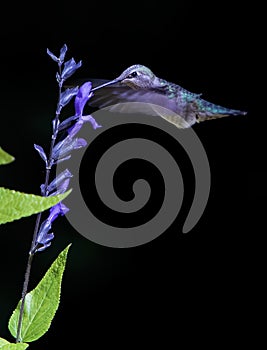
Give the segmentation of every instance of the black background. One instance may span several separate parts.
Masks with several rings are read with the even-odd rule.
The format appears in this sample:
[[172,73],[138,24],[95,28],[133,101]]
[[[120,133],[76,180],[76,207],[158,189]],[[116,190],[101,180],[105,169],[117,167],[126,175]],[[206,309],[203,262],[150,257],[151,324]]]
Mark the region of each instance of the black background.
[[[50,348],[57,344],[62,347],[68,345],[74,348],[106,345],[128,348],[130,344],[154,346],[160,342],[167,348],[169,342],[179,346],[184,339],[189,344],[195,339],[200,344],[226,344],[233,334],[235,341],[248,337],[250,333],[244,330],[256,316],[252,314],[260,308],[260,298],[256,297],[261,291],[262,241],[263,231],[261,225],[267,188],[264,182],[264,137],[265,101],[258,95],[264,71],[261,67],[262,50],[260,10],[252,4],[235,5],[228,1],[208,3],[204,2],[181,1],[171,4],[138,2],[118,3],[83,2],[29,5],[22,3],[18,5],[10,4],[1,13],[1,114],[0,145],[17,159],[12,164],[1,167],[1,186],[37,195],[44,176],[43,165],[32,147],[34,143],[45,145],[49,140],[57,95],[55,76],[57,66],[46,54],[47,47],[56,54],[65,42],[68,47],[67,58],[74,57],[76,61],[82,60],[83,64],[75,77],[114,78],[130,65],[138,63],[148,66],[158,76],[181,85],[192,92],[202,92],[205,99],[224,106],[249,111],[247,116],[225,118],[195,125],[194,129],[205,147],[210,162],[212,181],[209,202],[200,222],[186,236],[181,233],[183,215],[163,234],[152,242],[136,248],[116,249],[101,246],[87,240],[76,232],[63,217],[54,223],[55,239],[49,249],[35,257],[30,284],[32,289],[58,254],[68,243],[72,242],[63,282],[60,306],[50,329],[42,338],[31,345],[32,349]],[[7,321],[21,294],[23,279],[35,218],[31,217],[1,226],[1,244],[0,265],[1,277],[0,300],[0,336],[12,341],[7,328]]]

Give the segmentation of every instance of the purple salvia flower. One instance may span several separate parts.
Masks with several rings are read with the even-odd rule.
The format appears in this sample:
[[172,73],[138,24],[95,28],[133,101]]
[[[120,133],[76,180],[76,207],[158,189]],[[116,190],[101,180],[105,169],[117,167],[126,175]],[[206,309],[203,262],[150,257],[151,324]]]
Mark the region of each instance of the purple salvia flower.
[[68,155],[68,156],[58,159],[55,164],[58,164],[71,158],[71,155]]
[[90,122],[93,128],[96,129],[102,126],[100,125],[99,125],[91,115],[85,115],[87,116],[83,116],[79,117],[78,121],[76,122],[74,126],[70,127],[68,130],[68,134],[72,137],[76,135],[81,128],[85,122]]
[[72,149],[77,149],[87,146],[87,141],[85,139],[81,138],[76,138],[75,141],[76,141],[74,145],[74,148]]
[[76,135],[81,128],[84,123],[86,122],[90,122],[94,129],[101,127],[95,120],[91,115],[83,116],[82,114],[85,106],[87,102],[93,95],[92,91],[91,93],[92,83],[90,82],[85,82],[79,89],[77,95],[76,93],[75,102],[75,115],[68,118],[61,123],[60,123],[58,131],[59,130],[60,131],[65,129],[69,126],[75,121],[76,121],[76,123],[68,129],[68,135],[72,137]]
[[83,116],[83,111],[85,106],[87,102],[93,95],[92,90],[91,92],[92,84],[89,80],[89,82],[84,83],[80,88],[75,98],[75,103],[74,101],[75,109],[75,116],[79,118],[77,122],[73,127],[68,130],[69,134],[76,134],[79,130],[85,121],[86,122],[90,122],[94,129],[101,127],[95,120],[92,116],[88,115],[87,116]]
[[95,119],[90,115],[85,115],[87,116],[83,116],[80,118],[84,121],[82,122],[90,122],[94,130],[98,128],[103,127],[101,125],[97,123]]
[[88,146],[87,145],[87,141],[85,139],[81,138],[75,138],[73,141],[72,146],[72,150],[80,149],[80,148]]
[[50,231],[52,226],[52,222],[60,215],[62,216],[66,214],[69,210],[63,203],[60,202],[54,206],[50,209],[50,214],[46,220],[41,224],[36,240],[35,244],[31,251],[31,255],[32,254],[38,251],[42,251],[44,250],[51,245],[51,242],[54,237],[54,234],[49,232]]
[[[91,115],[88,115],[79,117],[75,115],[68,118],[59,124],[58,131],[61,131],[69,127],[68,132],[68,134],[74,136],[80,129],[85,122],[90,122],[93,128],[96,129],[101,127],[101,125],[99,125]],[[75,121],[76,121],[75,125],[71,126],[70,125]]]
[[[68,169],[66,169],[60,173],[48,186],[46,186],[43,184],[40,186],[41,190],[41,194],[45,196],[50,195],[55,195],[64,193],[67,189],[69,184],[70,179],[73,175],[71,173]],[[57,190],[57,191],[54,190],[58,189]]]
[[82,138],[73,138],[69,136],[67,136],[64,140],[56,144],[53,150],[52,158],[56,161],[57,161],[70,154],[72,150],[78,149],[82,147],[85,147],[87,144],[86,140]]
[[[60,94],[56,112],[56,117],[52,122],[53,132],[51,145],[53,145],[52,154],[48,159],[42,147],[37,145],[33,145],[46,164],[46,170],[49,171],[55,164],[70,158],[72,151],[86,146],[87,142],[85,139],[76,137],[84,123],[89,122],[94,129],[101,127],[91,115],[83,115],[84,108],[89,99],[93,96],[92,87],[92,82],[86,82],[80,87],[68,88],[64,91],[61,90],[65,80],[74,74],[77,69],[81,67],[82,61],[76,63],[74,58],[64,62],[66,53],[68,49],[65,43],[60,50],[59,58],[55,55],[47,48],[47,53],[53,60],[57,62],[59,67],[64,63],[63,68],[59,70],[56,75],[56,79],[60,88]],[[31,250],[31,255],[38,251],[42,251],[49,247],[54,236],[51,230],[52,224],[57,217],[65,215],[70,210],[61,202],[51,208],[47,219],[43,221],[38,232],[34,246]],[[72,175],[68,169],[61,172],[49,185],[41,184],[41,192],[43,196],[50,196],[65,193],[69,186]],[[71,100],[76,95],[74,104],[75,110],[75,115],[68,118],[61,123],[58,119],[62,108],[66,106]],[[60,141],[54,144],[60,131],[66,132],[67,136]]]
[[49,196],[56,196],[56,195],[65,193],[69,186],[70,179],[67,179],[63,181],[58,187],[57,191],[55,191],[49,194]]
[[91,92],[92,84],[91,82],[86,82],[80,87],[78,92],[75,98],[75,115],[78,116],[82,116],[84,107],[88,100],[92,97],[93,93]]
[[56,195],[58,194],[62,194],[66,192],[69,186],[70,180],[70,178],[66,178],[63,182],[62,181],[58,187],[58,190],[56,191]]
[[53,236],[50,240],[50,241],[44,244],[40,248],[36,249],[35,249],[37,246],[31,251],[31,253],[34,252],[39,252],[43,251],[48,248],[51,244],[51,241],[54,237],[54,235],[52,232],[51,235],[53,235]]
[[71,138],[67,137],[66,138],[56,144],[53,149],[52,154],[52,158],[55,160],[57,160],[61,154],[61,159],[67,152],[63,151],[68,148],[73,140]]
[[66,214],[69,210],[69,208],[61,202],[60,202],[51,208],[50,209],[50,214],[46,221],[49,221],[51,223],[60,215],[62,216]]

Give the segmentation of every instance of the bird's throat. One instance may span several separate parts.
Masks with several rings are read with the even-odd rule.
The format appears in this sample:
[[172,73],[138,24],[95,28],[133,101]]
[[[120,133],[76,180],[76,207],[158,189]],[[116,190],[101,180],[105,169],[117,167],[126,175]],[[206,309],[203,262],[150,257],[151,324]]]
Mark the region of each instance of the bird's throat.
[[123,84],[129,87],[134,90],[137,90],[142,89],[144,88],[139,86],[133,82],[129,80],[130,81],[126,81],[126,83],[124,80]]

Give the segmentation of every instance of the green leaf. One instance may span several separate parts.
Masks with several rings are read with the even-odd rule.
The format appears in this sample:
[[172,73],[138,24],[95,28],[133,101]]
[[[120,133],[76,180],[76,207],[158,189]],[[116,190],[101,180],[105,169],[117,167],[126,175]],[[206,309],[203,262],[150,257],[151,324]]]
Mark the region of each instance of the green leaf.
[[10,162],[14,161],[15,158],[7,153],[0,147],[0,165],[5,164],[12,163]]
[[2,350],[22,350],[26,349],[29,345],[24,343],[10,343],[6,345],[4,345],[4,346],[0,348]]
[[0,337],[0,348],[4,345],[5,345],[10,343],[6,340]]
[[61,195],[46,197],[23,193],[16,191],[0,187],[0,224],[3,224],[9,222],[44,211],[44,210],[48,209],[64,199],[72,191],[70,190]]
[[[67,255],[69,248],[71,244],[69,244],[58,256],[46,273],[35,289],[26,295],[25,304],[23,315],[22,326],[20,337],[22,342],[31,342],[40,338],[43,334],[47,332],[50,326],[59,305],[62,278],[66,263]],[[8,328],[12,335],[16,337],[21,302],[20,300],[17,307],[14,311],[9,321]]]
[[24,343],[10,343],[4,339],[2,338],[0,338],[0,349],[3,350],[22,350],[26,349],[29,345]]

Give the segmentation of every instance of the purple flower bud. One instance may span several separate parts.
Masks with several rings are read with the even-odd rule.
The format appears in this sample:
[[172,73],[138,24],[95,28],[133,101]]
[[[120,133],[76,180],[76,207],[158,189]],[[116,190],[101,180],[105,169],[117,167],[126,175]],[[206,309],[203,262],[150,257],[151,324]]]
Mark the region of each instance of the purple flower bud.
[[34,144],[34,147],[38,152],[41,158],[45,161],[46,165],[47,165],[47,157],[42,147],[38,145]]
[[77,87],[73,88],[68,88],[63,92],[61,93],[60,98],[59,104],[62,108],[63,107],[69,103],[72,98],[72,97],[76,95],[79,89],[78,85]]
[[56,78],[57,82],[60,84],[61,88],[63,83],[60,75],[57,71],[56,76]]
[[45,196],[46,194],[46,188],[45,184],[41,184],[40,187],[42,196]]
[[73,138],[69,136],[67,136],[64,140],[58,143],[57,143],[53,149],[52,156],[55,161],[57,161],[70,154],[72,150],[78,149],[82,147],[85,147],[87,144],[86,140],[85,140],[81,138]]
[[55,134],[56,130],[58,130],[60,122],[59,119],[53,119],[52,122],[53,134]]
[[69,127],[75,120],[79,119],[76,115],[74,116],[70,116],[72,117],[67,118],[59,124],[58,131],[61,131]]
[[87,146],[87,141],[85,139],[81,138],[77,138],[75,139],[76,141],[74,147],[74,149],[77,149]]
[[77,69],[81,67],[82,63],[82,61],[79,61],[77,64],[73,58],[71,58],[71,59],[66,62],[65,61],[63,72],[62,70],[61,79],[64,80],[65,80],[71,76]]
[[[45,244],[39,248],[37,249],[33,249],[31,252],[31,253],[34,252],[39,252],[43,251],[48,248],[51,244],[51,241]],[[36,247],[35,248],[38,246],[36,244]]]
[[65,180],[59,185],[57,190],[49,194],[49,196],[54,196],[65,193],[69,186],[70,179],[67,179]]
[[57,57],[47,48],[47,53],[54,61],[59,62],[59,58]]
[[67,156],[59,159],[53,164],[58,164],[62,162],[71,158],[71,155],[69,155]]
[[51,230],[51,222],[47,219],[41,224],[39,232],[37,238],[36,242],[40,244],[47,243],[49,240],[50,235],[49,237],[49,231]]
[[79,119],[73,126],[69,128],[67,132],[68,132],[69,136],[72,137],[76,135],[79,131],[81,128],[83,124],[83,123],[84,122]]
[[30,253],[32,254],[38,251],[42,251],[44,250],[51,245],[51,241],[54,237],[54,234],[49,232],[51,229],[51,223],[47,218],[41,225],[38,233],[34,247],[32,248]]
[[88,100],[92,97],[93,93],[91,92],[92,84],[91,82],[86,82],[80,87],[75,99],[75,115],[78,116],[82,116],[84,107]]
[[65,53],[66,55],[67,49],[68,49],[66,44],[64,44],[60,51],[60,58],[59,56],[60,62],[62,62],[63,64],[65,57]]
[[52,157],[54,160],[58,160],[58,159],[63,157],[69,152],[68,148],[70,147],[72,140],[71,138],[66,137],[66,138],[56,144],[53,149],[52,153]]
[[59,192],[55,195],[65,193],[67,190],[69,186],[70,180],[69,178],[66,178],[63,182],[62,181],[58,187],[58,191],[56,192]]
[[66,169],[60,173],[47,187],[48,192],[50,192],[59,187],[62,182],[67,179],[72,177],[73,176],[69,170],[67,169]]

